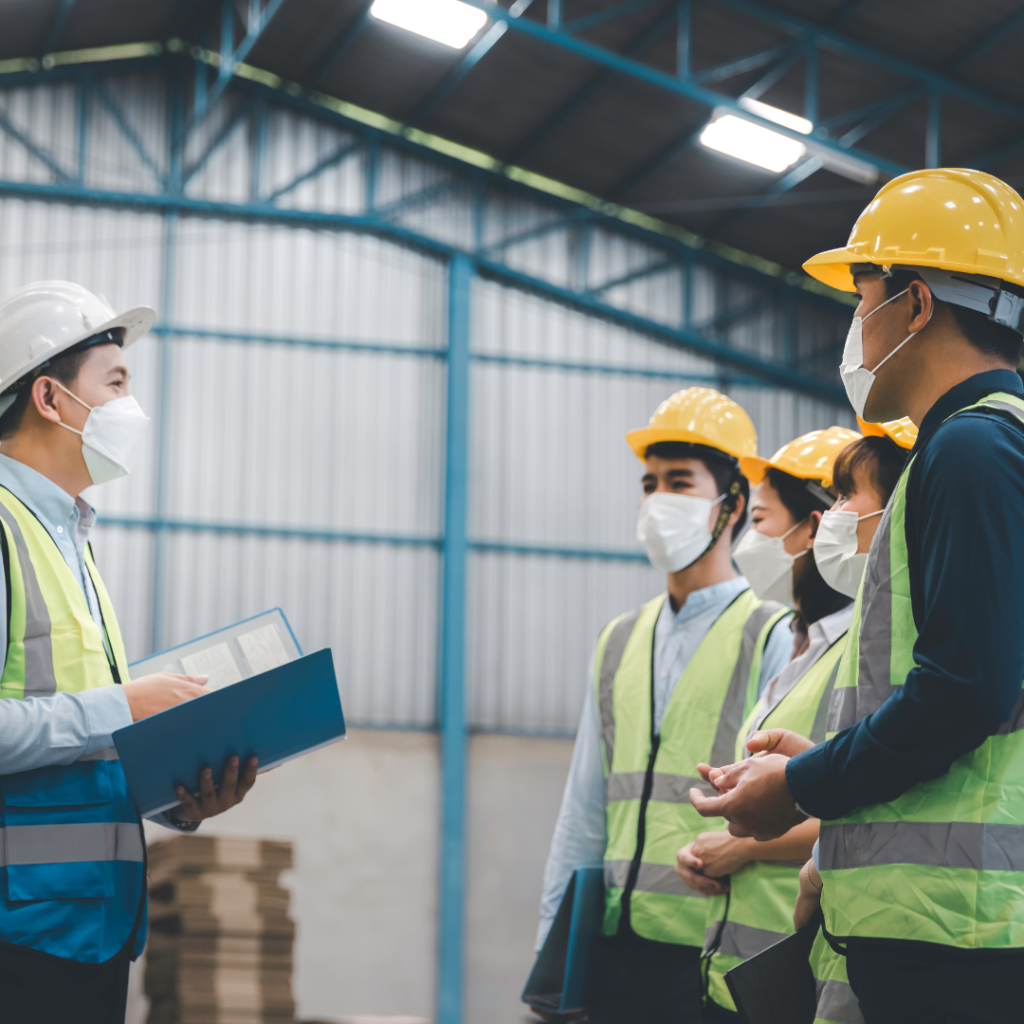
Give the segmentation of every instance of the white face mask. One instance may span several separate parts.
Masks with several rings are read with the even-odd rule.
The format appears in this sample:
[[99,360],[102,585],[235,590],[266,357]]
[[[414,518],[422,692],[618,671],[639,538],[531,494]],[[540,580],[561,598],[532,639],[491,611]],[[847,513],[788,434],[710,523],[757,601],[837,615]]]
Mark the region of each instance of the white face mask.
[[[845,344],[840,370],[841,377],[849,400],[858,416],[863,417],[866,401],[875,380],[877,371],[911,339],[917,332],[912,332],[881,361],[872,371],[863,366],[863,323],[885,306],[894,301],[907,292],[908,288],[882,303],[864,317],[855,316],[851,323]],[[934,310],[934,302],[929,313],[929,323]]]
[[90,407],[58,381],[54,381],[60,388],[89,411],[83,430],[79,431],[65,423],[59,423],[66,429],[81,436],[84,461],[93,484],[101,484],[129,474],[136,461],[150,421],[133,396],[115,399],[98,406]]
[[829,587],[851,598],[856,598],[868,557],[867,553],[858,553],[857,525],[860,520],[882,514],[882,510],[859,517],[855,511],[829,510],[824,513],[816,535],[813,551],[816,564],[822,577]]
[[744,536],[732,555],[737,565],[750,584],[751,588],[759,599],[779,601],[792,607],[794,603],[792,569],[796,559],[806,554],[806,549],[793,556],[785,550],[784,540],[806,520],[796,524],[781,537],[768,537],[752,527]]
[[714,535],[709,525],[712,509],[726,497],[722,494],[715,501],[690,495],[664,492],[649,493],[640,506],[636,537],[644,546],[651,564],[657,568],[668,573],[681,571],[695,561],[708,549]]

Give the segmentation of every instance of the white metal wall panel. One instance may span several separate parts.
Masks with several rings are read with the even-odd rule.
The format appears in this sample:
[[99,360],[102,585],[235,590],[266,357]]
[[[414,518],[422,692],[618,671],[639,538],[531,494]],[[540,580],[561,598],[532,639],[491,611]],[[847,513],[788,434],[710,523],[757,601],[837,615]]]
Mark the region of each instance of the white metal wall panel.
[[175,516],[212,520],[434,535],[439,531],[443,425],[443,369],[440,359],[318,350],[300,346],[180,339],[175,342],[172,411],[170,511]]
[[150,653],[150,633],[153,593],[153,534],[147,529],[106,526],[101,523],[94,531],[91,539],[96,563],[116,609],[129,661],[136,661]]
[[523,729],[563,732],[575,730],[584,696],[590,656],[602,627],[612,618],[657,595],[664,588],[664,576],[645,564],[549,557],[478,553],[471,558],[470,597],[470,711],[474,725],[494,729]]
[[438,557],[433,548],[343,543],[205,533],[173,533],[168,544],[167,617],[166,643],[173,645],[276,606],[283,608],[305,652],[332,646],[345,713],[351,721],[423,726],[435,720],[433,680],[436,664]]
[[247,97],[228,92],[190,132],[184,154],[185,191],[189,196],[214,201],[247,202],[251,199],[252,141],[248,119],[244,116],[253,102]]
[[[15,127],[30,137],[69,174],[77,168],[77,134],[75,130],[75,89],[73,85],[58,84],[7,90],[0,93],[0,110]],[[50,183],[58,179],[56,174],[46,163],[8,133],[0,130],[0,174],[8,180]]]

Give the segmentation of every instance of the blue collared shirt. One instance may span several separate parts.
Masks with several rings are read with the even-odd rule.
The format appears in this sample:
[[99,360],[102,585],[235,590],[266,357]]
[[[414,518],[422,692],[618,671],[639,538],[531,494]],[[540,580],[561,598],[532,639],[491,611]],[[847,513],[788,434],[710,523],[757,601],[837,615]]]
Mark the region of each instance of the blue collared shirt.
[[[536,948],[541,949],[573,871],[580,864],[602,862],[607,843],[600,719],[594,694],[593,655],[590,662],[585,699],[570,767],[545,871]],[[669,600],[665,600],[655,628],[653,665],[655,729],[659,729],[673,691],[705,634],[733,600],[750,585],[742,576],[690,593],[678,612],[673,612]],[[760,676],[760,687],[779,673],[789,658],[793,643],[791,631],[783,626],[773,630],[766,645]]]
[[[0,776],[56,764],[68,765],[83,756],[113,745],[112,732],[133,723],[125,692],[120,685],[110,685],[74,694],[59,692],[47,697],[11,698],[0,699]],[[15,495],[36,517],[51,536],[84,591],[94,620],[103,628],[97,595],[85,564],[85,548],[97,513],[82,498],[73,498],[51,480],[26,465],[0,454],[0,485]],[[0,664],[5,662],[8,643],[7,628],[6,588],[0,585]],[[162,824],[172,825],[166,812],[151,819]],[[185,825],[180,827],[191,832],[195,825]]]
[[915,460],[907,480],[905,521],[911,606],[918,634],[913,650],[914,668],[875,713],[787,763],[786,779],[794,798],[807,813],[828,820],[843,816],[860,806],[893,800],[919,782],[944,775],[957,758],[979,746],[1011,717],[1021,694],[1024,662],[1024,432],[1017,421],[993,411],[978,410],[952,415],[995,390],[1024,396],[1021,378],[1010,370],[979,373],[949,390],[924,417],[913,453]]

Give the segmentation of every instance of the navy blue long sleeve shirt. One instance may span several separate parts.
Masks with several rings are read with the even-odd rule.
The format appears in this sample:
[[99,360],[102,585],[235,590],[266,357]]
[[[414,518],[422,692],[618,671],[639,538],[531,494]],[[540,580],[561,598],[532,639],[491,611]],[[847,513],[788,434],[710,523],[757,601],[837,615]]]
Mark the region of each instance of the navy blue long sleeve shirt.
[[996,390],[1024,396],[1020,376],[1006,369],[977,374],[948,391],[925,416],[915,448],[906,494],[906,531],[912,611],[919,636],[914,646],[914,668],[875,713],[787,763],[786,779],[791,792],[804,812],[828,820],[843,816],[860,806],[893,800],[918,782],[942,776],[957,758],[977,747],[1011,718],[1022,693],[1024,674],[1024,427],[1002,413],[974,411],[947,418]]

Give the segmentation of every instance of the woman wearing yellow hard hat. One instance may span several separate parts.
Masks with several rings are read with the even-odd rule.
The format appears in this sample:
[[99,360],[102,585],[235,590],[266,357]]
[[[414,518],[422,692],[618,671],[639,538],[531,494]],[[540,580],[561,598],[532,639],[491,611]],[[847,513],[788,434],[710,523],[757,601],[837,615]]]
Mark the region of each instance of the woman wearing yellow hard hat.
[[[835,426],[805,434],[784,446],[769,459],[749,456],[741,460],[741,470],[755,487],[751,497],[752,526],[733,553],[736,563],[760,598],[780,600],[794,607],[792,656],[783,669],[760,692],[749,692],[744,723],[737,736],[733,756],[742,761],[746,739],[759,728],[785,728],[822,740],[834,672],[844,648],[851,612],[851,598],[831,588],[818,572],[813,553],[822,517],[838,498],[833,488],[833,468],[838,456],[863,439],[857,431]],[[728,896],[714,896],[708,904],[708,925],[705,935],[706,1019],[735,1020],[737,1009],[724,978],[726,972],[793,931],[792,908],[799,886],[799,867],[808,857],[819,830],[813,818],[781,838],[767,843],[732,836],[724,830],[704,832],[677,853],[676,873],[696,892],[705,892],[708,878],[728,881]]]
[[720,789],[714,798],[690,794],[700,814],[728,817],[733,830],[766,838],[783,834],[809,814],[822,818],[819,858],[825,936],[845,948],[849,980],[867,1024],[1020,1020],[1019,978],[1024,969],[1024,803],[1021,799],[1024,653],[1024,387],[1018,374],[1024,331],[1024,201],[1010,186],[983,172],[948,168],[914,172],[887,183],[859,218],[845,247],[815,256],[805,266],[814,277],[860,296],[839,370],[853,406],[870,423],[909,417],[920,431],[871,544],[830,709],[829,740],[802,753],[780,740],[772,753],[720,772],[705,769]]
[[698,762],[733,750],[748,693],[779,672],[788,657],[792,639],[782,624],[790,612],[781,604],[760,601],[731,563],[732,537],[747,517],[747,485],[739,461],[757,455],[756,431],[745,411],[728,397],[708,388],[688,388],[671,396],[657,408],[646,426],[628,433],[627,441],[643,466],[637,534],[652,564],[667,575],[664,590],[644,605],[612,620],[601,634],[591,662],[591,672],[570,771],[546,869],[537,944],[542,948],[575,867],[590,862],[604,862],[605,908],[592,968],[587,1010],[593,1024],[702,1020],[700,960],[706,925],[706,901],[696,899],[674,872],[676,850],[707,826],[685,798]]

